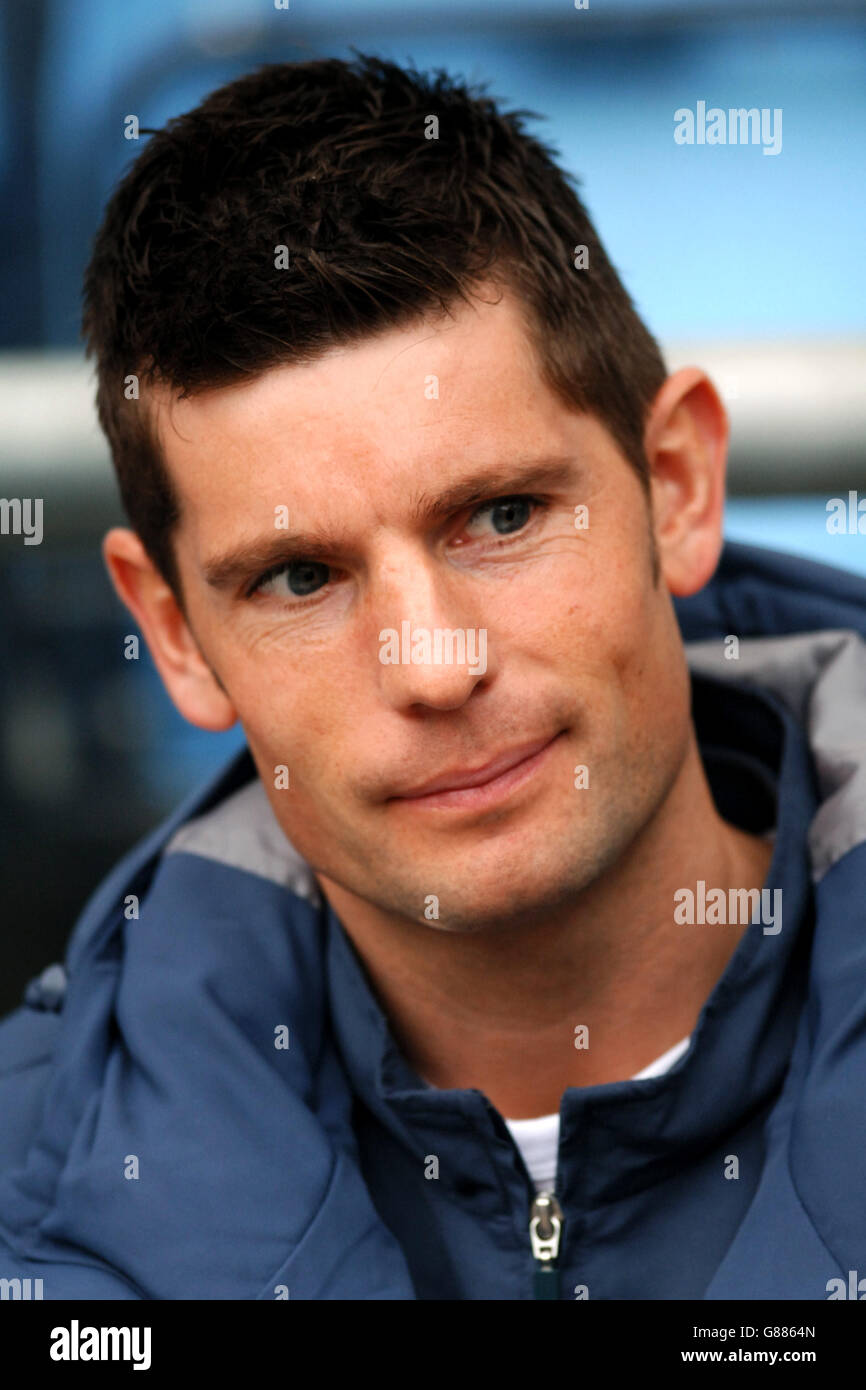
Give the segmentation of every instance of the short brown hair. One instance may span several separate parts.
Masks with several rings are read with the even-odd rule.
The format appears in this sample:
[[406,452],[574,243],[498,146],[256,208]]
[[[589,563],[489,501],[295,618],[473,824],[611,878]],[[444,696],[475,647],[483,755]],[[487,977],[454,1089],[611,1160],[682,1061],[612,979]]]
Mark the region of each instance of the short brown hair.
[[[357,52],[353,59],[268,65],[215,91],[196,108],[156,131],[110,198],[85,277],[83,329],[88,355],[96,358],[98,413],[110,446],[126,513],[156,567],[181,597],[171,535],[180,511],[143,403],[127,399],[124,382],[132,374],[186,395],[236,383],[278,365],[308,362],[332,346],[349,344],[469,296],[472,286],[487,278],[512,286],[526,310],[527,329],[545,381],[572,408],[593,413],[605,424],[648,490],[643,431],[646,413],[667,372],[658,345],[639,318],[554,150],[525,132],[526,111],[502,112],[482,89],[469,89],[440,70],[428,76]],[[275,268],[278,246],[288,248],[288,269]]]

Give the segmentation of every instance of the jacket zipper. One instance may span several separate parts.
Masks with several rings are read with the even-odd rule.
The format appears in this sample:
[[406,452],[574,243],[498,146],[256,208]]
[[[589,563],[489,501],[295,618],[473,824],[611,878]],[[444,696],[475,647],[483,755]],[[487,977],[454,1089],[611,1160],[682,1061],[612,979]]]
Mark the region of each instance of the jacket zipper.
[[537,1193],[531,1205],[529,1228],[530,1241],[535,1262],[533,1285],[533,1298],[538,1299],[560,1299],[560,1273],[557,1265],[563,1221],[563,1214],[555,1193],[551,1190],[544,1190]]

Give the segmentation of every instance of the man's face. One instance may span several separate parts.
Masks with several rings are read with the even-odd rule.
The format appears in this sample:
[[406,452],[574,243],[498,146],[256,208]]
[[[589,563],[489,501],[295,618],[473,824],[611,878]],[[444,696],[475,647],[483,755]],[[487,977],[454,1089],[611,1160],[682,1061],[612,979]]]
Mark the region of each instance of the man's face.
[[378,907],[444,930],[477,930],[560,906],[617,860],[665,799],[684,758],[689,728],[689,688],[679,634],[665,585],[653,585],[648,508],[639,480],[601,423],[567,408],[540,379],[515,300],[508,293],[497,303],[482,303],[333,352],[310,366],[275,368],[251,383],[179,402],[159,416],[159,436],[183,509],[175,545],[191,629],[237,712],[275,815],[287,836],[317,872]]

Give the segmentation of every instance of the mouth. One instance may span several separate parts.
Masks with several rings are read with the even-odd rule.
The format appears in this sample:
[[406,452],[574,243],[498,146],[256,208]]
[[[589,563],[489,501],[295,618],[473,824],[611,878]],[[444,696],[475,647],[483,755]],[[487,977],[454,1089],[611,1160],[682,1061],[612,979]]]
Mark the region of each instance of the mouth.
[[530,780],[538,771],[546,760],[550,750],[565,731],[560,731],[552,737],[547,737],[507,750],[476,770],[457,770],[442,775],[389,800],[421,809],[443,808],[466,809],[482,809],[499,801]]

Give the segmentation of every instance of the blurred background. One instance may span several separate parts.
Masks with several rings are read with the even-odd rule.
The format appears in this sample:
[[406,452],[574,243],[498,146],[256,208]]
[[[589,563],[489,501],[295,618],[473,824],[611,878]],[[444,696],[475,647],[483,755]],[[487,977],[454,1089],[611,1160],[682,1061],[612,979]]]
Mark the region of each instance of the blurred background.
[[[91,242],[111,188],[142,146],[123,137],[127,114],[152,127],[195,104],[214,87],[262,63],[348,55],[352,46],[422,68],[447,67],[505,102],[543,115],[531,128],[559,150],[624,281],[673,368],[695,361],[711,371],[729,407],[733,428],[727,534],[866,573],[866,536],[828,534],[827,501],[856,489],[866,498],[866,326],[863,139],[866,122],[866,15],[863,3],[708,0],[594,0],[579,11],[572,0],[446,0],[415,7],[398,0],[247,0],[153,0],[133,7],[108,0],[1,0],[0,22],[0,496],[43,498],[44,539],[26,547],[20,535],[0,534],[0,1014],[16,1004],[26,980],[60,956],[84,900],[118,856],[242,744],[241,734],[206,735],[185,724],[166,697],[144,648],[138,662],[123,660],[123,636],[135,630],[108,586],[98,549],[103,530],[121,517],[109,461],[92,409],[93,384],[79,345],[80,285]],[[758,146],[676,145],[674,110],[706,106],[782,108],[782,150],[769,156]]]

